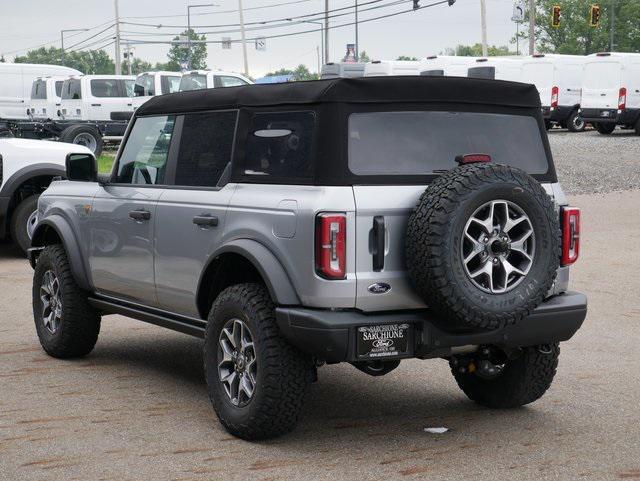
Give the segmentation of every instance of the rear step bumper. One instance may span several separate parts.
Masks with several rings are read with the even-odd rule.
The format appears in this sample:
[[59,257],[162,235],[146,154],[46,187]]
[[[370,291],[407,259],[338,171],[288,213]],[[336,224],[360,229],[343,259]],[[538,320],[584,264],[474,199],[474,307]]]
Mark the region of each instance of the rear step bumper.
[[618,109],[604,108],[585,108],[580,110],[580,115],[585,121],[594,123],[595,122],[605,123],[628,124],[634,125],[640,116],[640,109],[624,109],[619,114]]
[[276,317],[281,331],[289,341],[304,352],[331,363],[346,361],[350,362],[363,361],[356,355],[356,327],[402,323],[408,323],[413,326],[409,338],[412,347],[407,354],[395,357],[395,359],[412,357],[425,358],[443,357],[451,354],[451,348],[473,345],[494,345],[506,347],[517,347],[569,340],[581,326],[587,314],[587,297],[579,292],[568,292],[549,299],[516,325],[493,331],[469,332],[454,332],[445,330],[428,310],[366,314],[355,310],[330,311],[313,309],[280,307],[276,309]]

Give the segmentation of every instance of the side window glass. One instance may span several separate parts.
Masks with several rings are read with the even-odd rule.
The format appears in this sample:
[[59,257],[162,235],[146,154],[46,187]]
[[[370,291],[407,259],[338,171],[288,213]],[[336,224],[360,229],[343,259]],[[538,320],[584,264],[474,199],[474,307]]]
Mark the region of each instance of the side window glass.
[[119,160],[118,170],[116,182],[140,185],[154,185],[163,184],[168,154],[176,116],[157,116],[155,117],[143,117],[137,118],[127,140]]
[[224,111],[185,115],[176,170],[175,184],[181,186],[215,187],[231,158],[236,125],[237,111]]
[[315,120],[315,112],[279,112],[275,113],[259,113],[254,115],[251,122],[247,138],[244,174],[251,176],[271,176],[287,178],[309,178],[312,173],[312,148]]
[[216,76],[217,80],[217,86],[224,87],[229,87],[247,85],[247,83],[242,79],[238,77],[230,76]]

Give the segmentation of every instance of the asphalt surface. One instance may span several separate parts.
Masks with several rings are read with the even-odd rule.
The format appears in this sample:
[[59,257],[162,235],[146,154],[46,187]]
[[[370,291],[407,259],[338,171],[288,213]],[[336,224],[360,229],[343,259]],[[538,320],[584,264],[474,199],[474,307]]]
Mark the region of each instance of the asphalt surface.
[[[100,338],[94,352],[83,360],[63,361],[50,358],[41,351],[35,334],[30,306],[31,268],[9,245],[0,247],[0,480],[162,480],[166,479],[285,480],[316,479],[336,481],[345,480],[435,479],[440,480],[640,480],[640,357],[637,343],[640,336],[640,214],[640,190],[619,193],[575,195],[569,199],[583,210],[582,257],[572,271],[572,288],[589,294],[589,315],[583,327],[571,341],[562,344],[558,374],[549,392],[535,404],[515,410],[493,411],[476,406],[459,391],[444,360],[406,361],[395,371],[381,378],[371,378],[347,365],[328,366],[319,370],[319,382],[312,385],[299,427],[294,433],[271,442],[249,443],[231,437],[218,424],[206,394],[201,358],[202,341],[118,316],[104,317]],[[445,434],[426,434],[424,427],[449,427]]]

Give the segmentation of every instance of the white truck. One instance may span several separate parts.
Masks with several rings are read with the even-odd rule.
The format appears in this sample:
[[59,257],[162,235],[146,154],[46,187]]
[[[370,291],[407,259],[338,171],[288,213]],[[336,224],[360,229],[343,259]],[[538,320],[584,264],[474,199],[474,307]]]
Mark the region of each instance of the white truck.
[[587,56],[584,68],[584,76],[582,85],[581,116],[585,121],[593,124],[600,134],[611,134],[617,125],[630,129],[635,129],[636,134],[640,135],[640,53],[627,53],[603,52]]
[[9,238],[25,253],[30,246],[31,238],[37,222],[37,202],[40,195],[56,177],[65,177],[65,163],[68,153],[91,153],[85,147],[69,144],[28,139],[0,138],[0,240]]
[[423,61],[421,75],[426,76],[452,76],[467,77],[469,67],[475,63],[476,57],[456,56],[434,55],[428,57]]
[[522,73],[522,59],[513,57],[482,57],[477,59],[472,63],[468,65],[467,77],[475,78],[492,79],[514,81],[521,81]]
[[178,92],[182,76],[181,72],[159,71],[153,72],[146,72],[138,74],[135,81],[133,103],[134,110],[141,106],[145,102],[154,96]]
[[253,84],[251,80],[241,75],[236,73],[213,70],[195,70],[184,73],[181,79],[179,87],[179,91],[187,91],[211,88],[230,87]]
[[37,78],[33,81],[30,101],[28,105],[28,116],[32,119],[53,119],[57,118],[57,112],[61,106],[61,95],[63,83],[69,77],[63,76],[48,76]]
[[363,77],[366,63],[362,62],[331,62],[322,66],[321,73],[321,79],[342,78],[352,78]]
[[70,68],[56,65],[38,64],[4,63],[0,63],[0,120],[13,119],[30,119],[27,110],[34,80],[48,76],[62,76],[67,77],[71,75],[81,75],[80,71]]
[[395,76],[418,75],[423,71],[423,61],[402,61],[398,60],[392,61],[383,61],[377,60],[366,64],[364,71],[364,77],[383,76]]
[[538,54],[526,57],[522,61],[521,81],[534,84],[539,92],[545,124],[548,129],[557,124],[573,132],[579,132],[584,130],[585,124],[579,113],[581,102],[581,95],[584,64],[587,57],[574,55],[546,54]]

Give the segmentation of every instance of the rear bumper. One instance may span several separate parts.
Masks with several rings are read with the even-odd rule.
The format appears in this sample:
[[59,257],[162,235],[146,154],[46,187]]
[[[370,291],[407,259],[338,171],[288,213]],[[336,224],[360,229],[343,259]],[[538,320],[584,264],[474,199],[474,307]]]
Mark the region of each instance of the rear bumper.
[[569,106],[560,106],[552,108],[546,106],[541,108],[544,119],[549,120],[555,122],[563,122],[567,120],[574,108]]
[[464,346],[489,344],[506,347],[517,347],[569,340],[581,326],[587,314],[587,299],[585,295],[577,292],[568,292],[549,299],[534,310],[532,314],[515,325],[492,331],[470,332],[454,332],[445,329],[428,310],[367,314],[353,310],[336,311],[282,307],[276,309],[276,318],[281,331],[290,342],[307,354],[313,355],[330,363],[346,361],[353,362],[360,360],[356,354],[356,327],[400,323],[410,323],[413,327],[410,338],[413,346],[409,353],[400,357],[434,358],[450,355],[452,348]]
[[586,108],[580,110],[580,115],[585,121],[593,123],[597,122],[604,123],[629,124],[635,124],[640,116],[640,109],[625,109],[621,111],[617,109],[602,109]]

